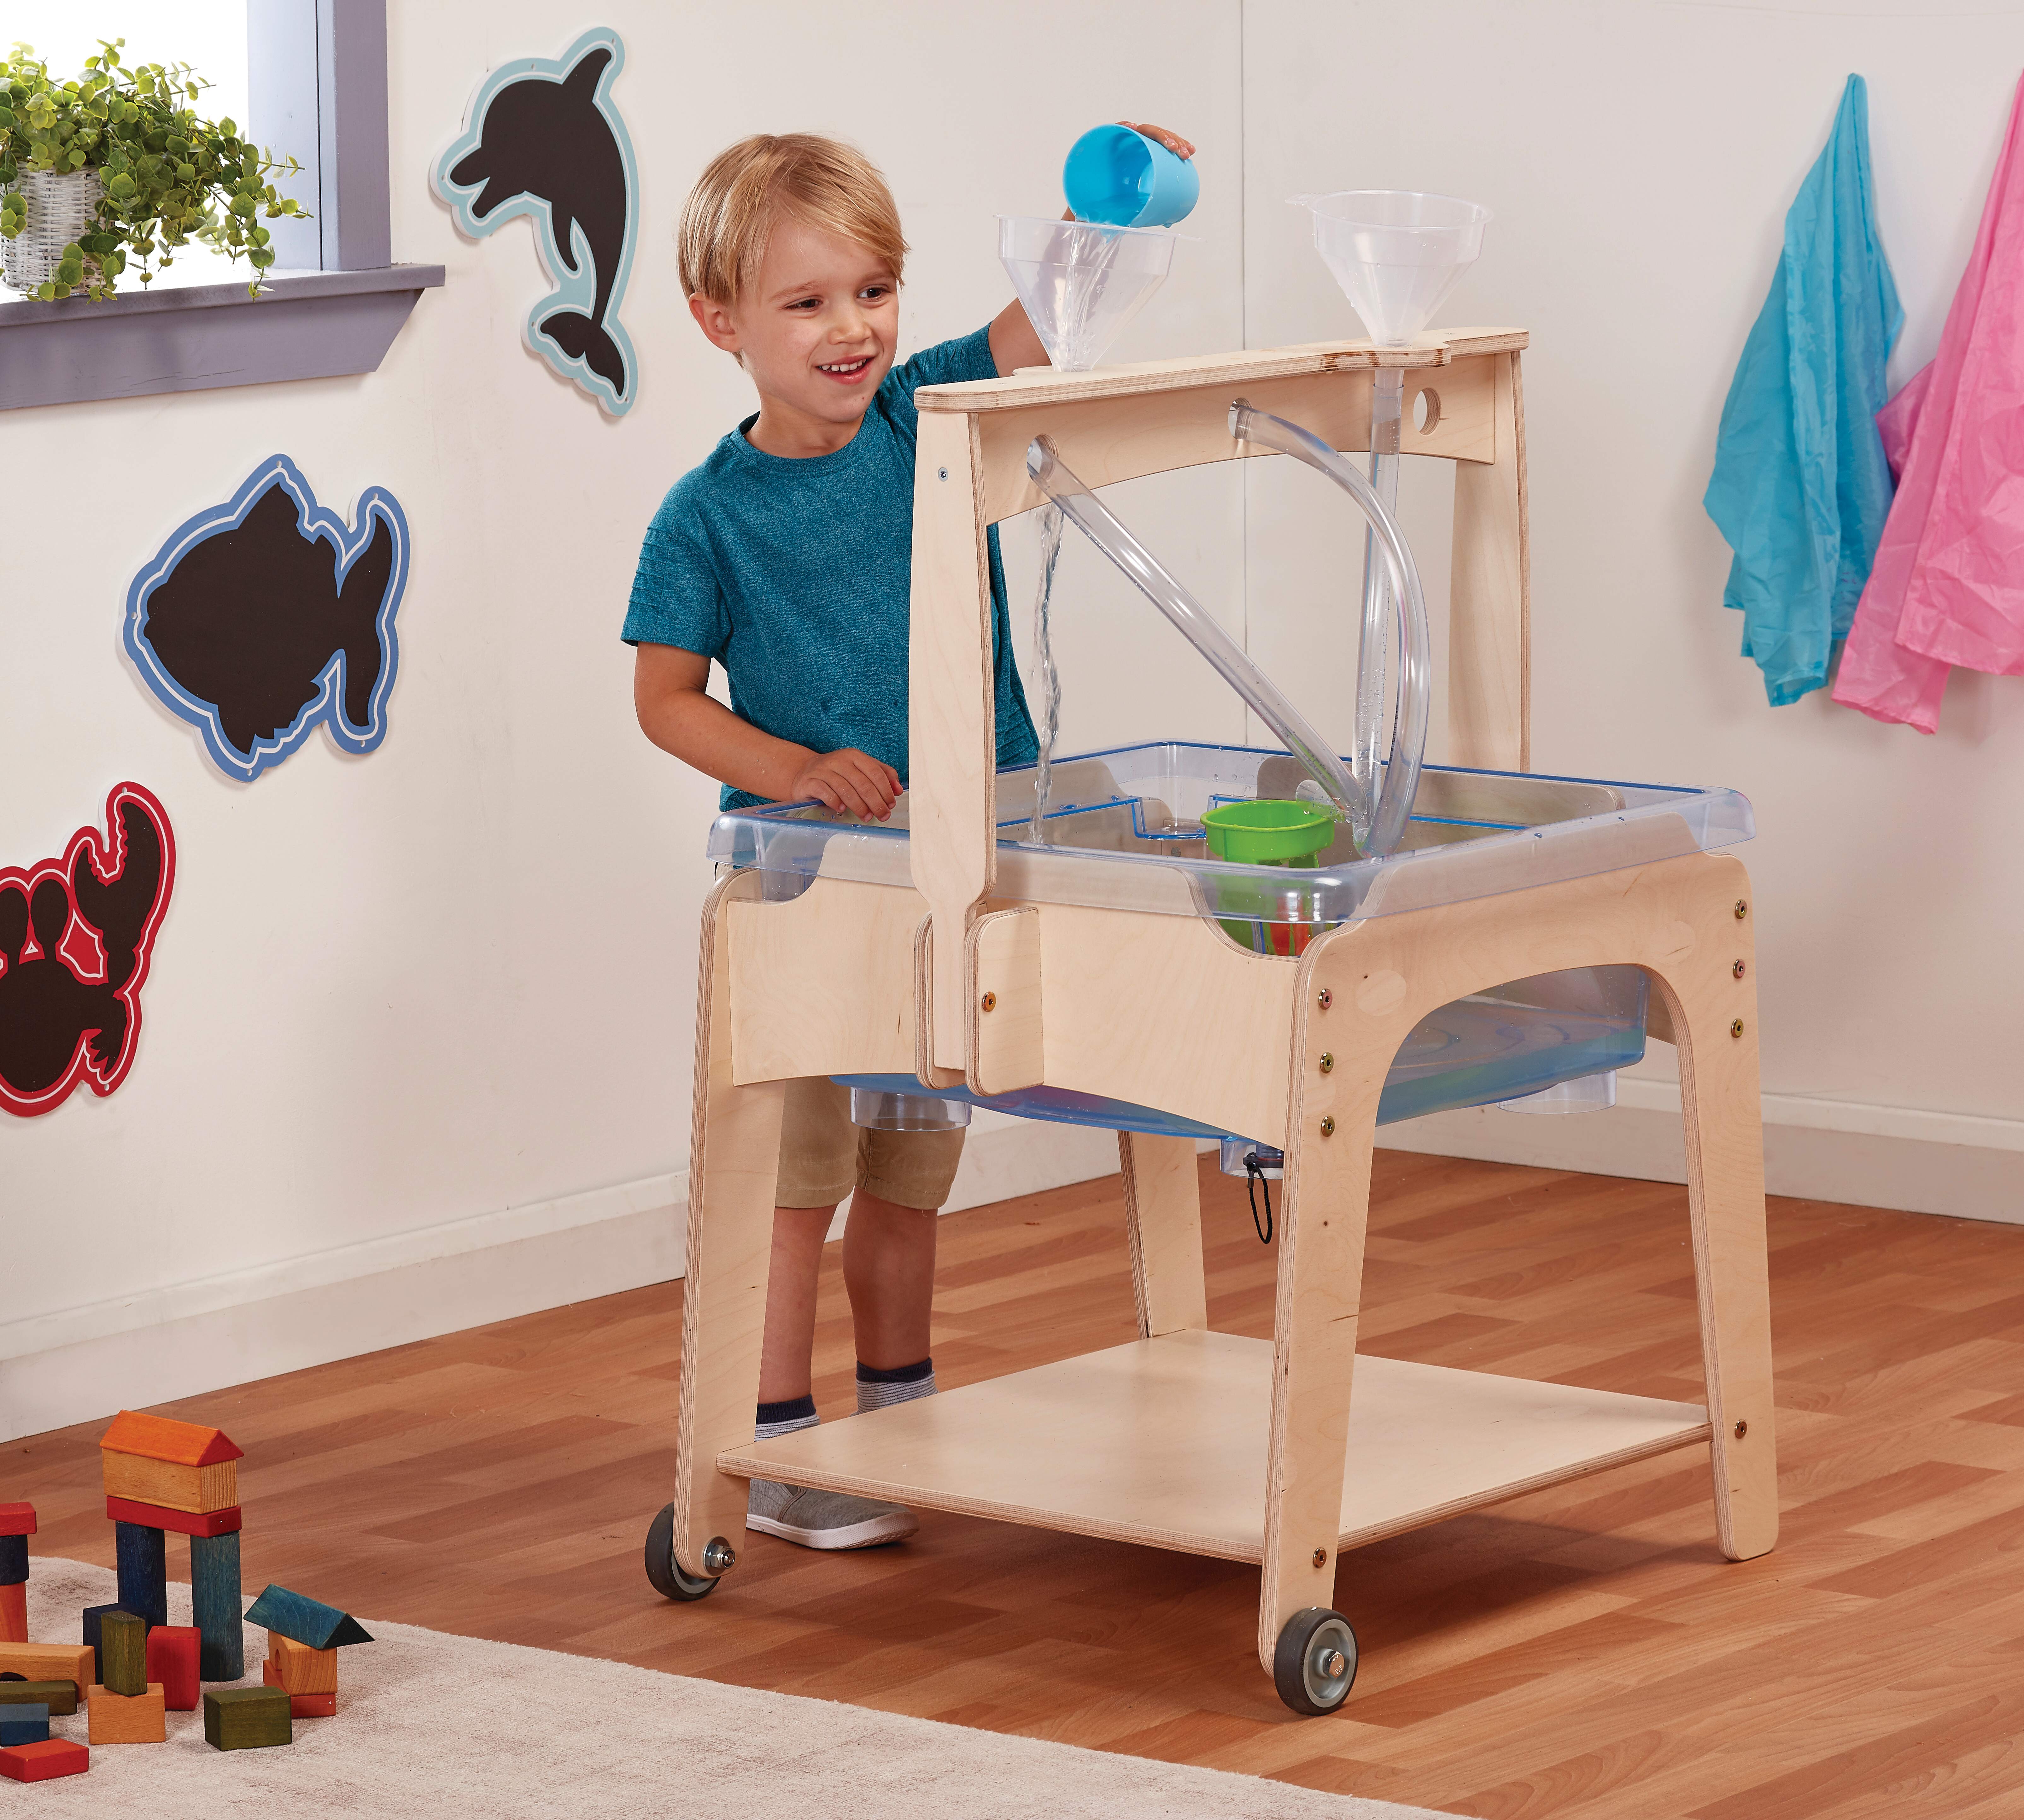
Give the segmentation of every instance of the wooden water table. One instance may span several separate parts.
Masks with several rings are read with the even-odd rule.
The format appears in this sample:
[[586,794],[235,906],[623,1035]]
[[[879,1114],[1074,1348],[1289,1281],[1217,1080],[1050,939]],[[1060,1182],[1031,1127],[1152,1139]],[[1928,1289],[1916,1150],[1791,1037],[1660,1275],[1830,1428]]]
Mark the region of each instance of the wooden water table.
[[[1774,1546],[1776,1515],[1751,889],[1741,863],[1707,849],[1749,836],[1748,805],[1732,794],[1528,775],[1525,487],[1519,331],[1430,333],[1401,350],[1350,341],[943,387],[919,393],[911,666],[911,787],[889,827],[834,820],[811,805],[775,805],[721,817],[712,846],[725,869],[703,912],[676,1495],[649,1534],[648,1574],[671,1597],[700,1598],[734,1568],[753,1476],[1260,1565],[1259,1659],[1296,1712],[1333,1711],[1355,1678],[1355,1635],[1333,1603],[1340,1551],[1563,1481],[1678,1448],[1710,1449],[1718,1546],[1740,1561]],[[1049,843],[1028,838],[1032,771],[996,772],[986,527],[1040,505],[1025,457],[1039,436],[1089,486],[1265,452],[1230,435],[1234,401],[1285,415],[1341,451],[1367,448],[1373,368],[1407,369],[1404,450],[1456,464],[1447,705],[1453,765],[1424,771],[1405,847],[1383,860],[1333,849],[1297,874],[1211,861],[1198,821],[1209,801],[1295,794],[1286,755],[1187,746],[1137,747],[1058,764]],[[759,1444],[753,1439],[784,1081],[857,1077],[1119,1128],[1138,1341]],[[1380,1118],[1511,1096],[1509,1057],[1529,1056],[1527,1082],[1593,1072],[1648,1033],[1678,1046],[1706,1407],[1356,1354],[1372,1150]],[[1208,1328],[1196,1170],[1201,1137],[1225,1132],[1284,1151],[1274,1337],[1267,1342]],[[1629,981],[1635,1018],[1598,1015],[1590,983]],[[1243,944],[1267,925],[1298,938]]]

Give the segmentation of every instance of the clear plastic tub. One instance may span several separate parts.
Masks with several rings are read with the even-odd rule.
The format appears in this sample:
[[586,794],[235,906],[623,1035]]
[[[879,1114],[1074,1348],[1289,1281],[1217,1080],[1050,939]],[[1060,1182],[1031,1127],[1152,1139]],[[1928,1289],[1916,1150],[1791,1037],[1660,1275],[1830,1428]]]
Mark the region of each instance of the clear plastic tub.
[[[1285,751],[1170,742],[1090,754],[1055,763],[1047,846],[1030,842],[1032,768],[1001,771],[996,781],[1000,897],[1202,916],[1255,952],[1293,956],[1316,935],[1344,922],[1480,897],[1735,844],[1754,833],[1749,802],[1734,791],[1426,766],[1400,849],[1383,858],[1357,859],[1346,833],[1311,867],[1241,864],[1209,855],[1200,818],[1219,803],[1296,797],[1307,772]],[[1380,1101],[1379,1122],[1515,1099],[1633,1064],[1644,1054],[1646,979],[1634,967],[1573,970],[1516,982],[1440,1007],[1414,1028],[1392,1064]],[[817,804],[770,805],[722,813],[712,827],[709,856],[720,864],[761,871],[768,898],[797,897],[816,875],[910,885],[904,795],[885,825],[834,817]],[[1050,1088],[974,1102],[1029,1117],[1210,1138],[1232,1136],[1151,1109]],[[912,1077],[845,1077],[852,1086],[918,1094]]]

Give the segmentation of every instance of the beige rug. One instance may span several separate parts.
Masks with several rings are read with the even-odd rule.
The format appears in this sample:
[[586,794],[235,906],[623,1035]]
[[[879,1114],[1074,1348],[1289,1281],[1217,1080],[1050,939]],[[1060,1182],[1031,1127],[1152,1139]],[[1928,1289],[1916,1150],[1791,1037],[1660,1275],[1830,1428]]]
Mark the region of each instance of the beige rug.
[[[204,1743],[201,1713],[170,1713],[166,1745],[99,1746],[86,1775],[28,1786],[0,1782],[0,1809],[39,1817],[145,1814],[149,1820],[217,1820],[229,1815],[504,1816],[528,1820],[1436,1820],[1432,1811],[1328,1795],[1256,1778],[1081,1749],[387,1623],[364,1616],[375,1642],[343,1650],[337,1716],[297,1722],[290,1748],[218,1753]],[[74,1641],[82,1608],[116,1597],[112,1572],[72,1560],[35,1557],[29,1590],[30,1634],[38,1640]],[[248,1628],[247,1684],[258,1685],[266,1633]],[[170,1621],[189,1623],[188,1587],[169,1586]],[[52,1734],[86,1739],[86,1715],[52,1720]]]

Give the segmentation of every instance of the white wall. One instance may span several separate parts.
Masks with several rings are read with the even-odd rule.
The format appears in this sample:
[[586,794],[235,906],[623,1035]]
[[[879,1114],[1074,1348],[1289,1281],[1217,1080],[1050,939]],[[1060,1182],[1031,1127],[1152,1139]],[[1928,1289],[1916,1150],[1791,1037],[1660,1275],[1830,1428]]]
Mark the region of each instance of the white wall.
[[[1773,1183],[1787,1192],[2024,1218],[2024,952],[2017,942],[2024,878],[2024,681],[1956,672],[1937,737],[1877,724],[1818,695],[1772,710],[1720,597],[1730,555],[1700,505],[1726,386],[1774,269],[1786,207],[1824,141],[1847,73],[1867,76],[1881,231],[1908,313],[1893,383],[1930,358],[1971,242],[2024,55],[2024,7],[1756,6],[1610,0],[1417,0],[1411,6],[1253,5],[1246,40],[1247,328],[1254,344],[1309,339],[1355,320],[1283,198],[1304,191],[1384,185],[1461,193],[1495,211],[1481,259],[1440,320],[1526,325],[1536,769],[1578,775],[1736,786],[1754,802],[1760,836],[1741,853],[1754,877],[1764,1078]],[[1292,533],[1283,503],[1293,475],[1253,476],[1252,648],[1297,684],[1311,643],[1347,651],[1346,596],[1322,558],[1340,531]],[[1393,1128],[1387,1142],[1677,1175],[1678,1143],[1664,1120],[1626,1150],[1628,1114],[1553,1121],[1483,1113]],[[1658,1046],[1626,1095],[1646,1113],[1673,1107],[1674,1051]],[[1408,475],[1418,549],[1443,534],[1443,475]],[[1346,731],[1349,694],[1334,680],[1307,703]],[[1820,1133],[1886,1140],[1890,1165],[1849,1143],[1821,1144]]]
[[[620,622],[643,528],[666,487],[753,408],[746,383],[694,329],[679,292],[673,234],[684,193],[710,154],[750,130],[813,128],[855,138],[889,172],[915,249],[903,315],[904,351],[978,326],[1008,298],[991,214],[1056,211],[1061,152],[1087,125],[1123,116],[1170,121],[1231,152],[1212,163],[1186,265],[1120,355],[1146,357],[1239,341],[1238,14],[1221,0],[1154,9],[1041,4],[1009,17],[919,2],[852,13],[798,0],[763,9],[616,2],[603,13],[629,46],[617,91],[642,171],[641,240],[623,316],[643,358],[639,404],[614,424],[522,350],[518,325],[544,288],[525,227],[462,242],[426,181],[484,71],[516,56],[558,54],[589,17],[525,0],[391,1],[390,15],[394,255],[448,266],[376,375],[9,415],[6,585],[0,590],[0,851],[11,864],[54,853],[127,776],[156,789],[175,824],[180,872],[146,990],[140,1057],[119,1093],[0,1125],[0,1433],[15,1433],[669,1274],[680,1265],[669,1213],[687,1154],[695,931],[716,787],[649,747],[635,726]],[[415,539],[387,742],[365,759],[341,757],[320,735],[250,787],[227,783],[134,678],[119,646],[126,584],[169,530],[282,449],[330,502],[382,483],[405,505]],[[1140,489],[1132,509],[1165,546],[1220,566],[1219,593],[1241,593],[1239,494],[1222,475]],[[966,1198],[974,1200],[1115,1168],[1112,1140],[1020,1129],[980,1135]],[[1136,662],[1142,723],[1237,726],[1222,697],[1168,650]],[[1069,639],[1079,666],[1116,634]],[[1094,720],[1094,697],[1071,691],[1078,729]]]
[[[1900,369],[1929,354],[1972,233],[2024,42],[2018,13],[1912,17],[1657,4],[1170,5],[710,8],[613,0],[629,57],[618,88],[643,170],[643,238],[625,314],[645,368],[638,406],[612,424],[520,350],[517,325],[542,288],[524,229],[461,243],[425,178],[490,64],[560,50],[588,19],[531,3],[390,3],[395,252],[449,266],[375,376],[11,414],[0,628],[0,853],[11,864],[56,852],[123,777],[154,787],[176,824],[182,869],[147,991],[141,1057],[119,1094],[0,1128],[0,1433],[13,1434],[670,1274],[686,1147],[695,928],[713,788],[647,747],[634,728],[618,623],[641,529],[666,486],[751,407],[740,376],[695,334],[677,295],[671,233],[686,183],[711,152],[746,130],[805,126],[855,137],[891,172],[915,248],[904,317],[909,348],[977,325],[1005,299],[988,216],[1055,207],[1052,165],[1076,130],[1120,115],[1172,123],[1201,142],[1205,189],[1175,277],[1115,353],[1124,359],[1354,332],[1353,319],[1281,199],[1303,189],[1392,184],[1474,195],[1498,211],[1482,262],[1443,319],[1527,325],[1538,767],[1582,774],[1736,784],[1751,795],[1770,1139],[1788,1191],[1883,1199],[1998,1215],[2012,1206],[2024,1123],[2016,908],[2024,893],[2024,682],[1960,677],[1936,739],[1875,725],[1824,700],[1770,710],[1718,601],[1727,555],[1698,506],[1725,383],[1768,280],[1784,211],[1851,68],[1869,75],[1883,230],[1910,317]],[[130,674],[118,644],[125,584],[166,532],[281,448],[330,501],[387,485],[414,525],[415,556],[386,745],[354,761],[317,739],[251,787],[227,783]],[[1116,505],[1325,724],[1344,726],[1355,545],[1340,501],[1311,478],[1255,463],[1120,487]],[[1228,697],[1150,612],[1072,545],[1061,584],[1066,748],[1150,734],[1230,737],[1242,728]],[[1666,1050],[1656,1050],[1630,1113],[1558,1121],[1482,1114],[1387,1139],[1664,1173]],[[1108,1167],[1107,1139],[1017,1128],[979,1134],[969,1199]],[[1444,483],[1408,475],[1408,522],[1443,596]],[[1030,600],[1030,532],[1006,534],[1021,639]]]

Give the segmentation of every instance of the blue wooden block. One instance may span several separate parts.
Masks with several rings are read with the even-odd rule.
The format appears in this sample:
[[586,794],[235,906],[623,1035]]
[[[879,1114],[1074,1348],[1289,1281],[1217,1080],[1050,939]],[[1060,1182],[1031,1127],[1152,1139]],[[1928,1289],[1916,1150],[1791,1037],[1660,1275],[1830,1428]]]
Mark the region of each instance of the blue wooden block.
[[373,1640],[354,1617],[327,1605],[270,1583],[246,1613],[246,1621],[265,1627],[309,1648],[321,1649]]
[[94,1651],[93,1678],[95,1682],[101,1680],[97,1664],[97,1655],[101,1642],[101,1622],[105,1615],[125,1609],[116,1602],[107,1604],[83,1608],[82,1613],[82,1642]]
[[26,1535],[0,1535],[0,1586],[24,1583],[29,1577],[29,1558]]
[[20,1703],[0,1705],[0,1748],[46,1741],[50,1736],[50,1708],[46,1703]]
[[241,1612],[240,1532],[235,1530],[214,1537],[190,1537],[193,1620],[200,1632],[200,1678],[204,1681],[237,1681],[244,1673],[244,1631]]
[[115,1525],[119,1608],[141,1617],[149,1627],[167,1625],[167,1610],[164,1533],[160,1529],[120,1521]]

